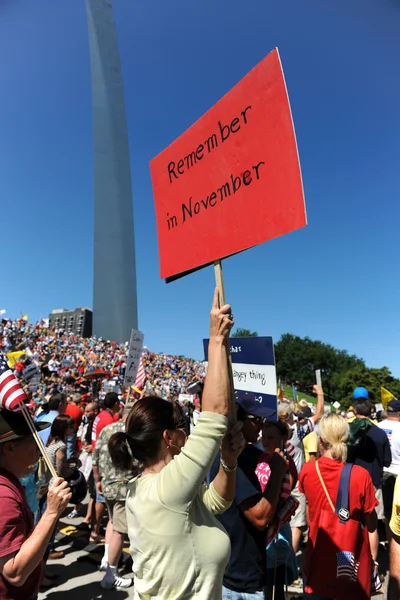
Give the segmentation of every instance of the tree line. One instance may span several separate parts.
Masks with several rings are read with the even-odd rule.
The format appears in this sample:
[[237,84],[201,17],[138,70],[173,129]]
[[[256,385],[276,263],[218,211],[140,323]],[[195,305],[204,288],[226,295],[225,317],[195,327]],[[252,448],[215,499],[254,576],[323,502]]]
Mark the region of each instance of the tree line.
[[[283,382],[289,385],[294,385],[304,393],[312,393],[312,388],[315,383],[315,370],[321,369],[324,392],[327,400],[340,402],[342,409],[346,409],[351,405],[353,397],[353,391],[357,386],[362,386],[368,389],[371,400],[375,403],[381,402],[381,387],[384,387],[400,399],[400,380],[393,376],[389,368],[385,366],[378,368],[368,368],[362,358],[350,354],[346,351],[337,349],[330,345],[317,340],[313,340],[308,337],[302,338],[286,332],[275,345],[275,353],[277,376]],[[235,332],[234,337],[254,337],[258,333],[243,329],[239,329]]]

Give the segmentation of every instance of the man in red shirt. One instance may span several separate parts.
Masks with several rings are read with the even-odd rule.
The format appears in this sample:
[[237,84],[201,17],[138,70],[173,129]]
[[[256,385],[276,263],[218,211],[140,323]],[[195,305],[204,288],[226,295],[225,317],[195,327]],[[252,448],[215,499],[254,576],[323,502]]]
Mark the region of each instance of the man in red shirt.
[[[3,410],[0,413],[0,579],[0,600],[32,600],[36,598],[42,580],[44,565],[43,558],[53,533],[54,528],[71,497],[67,482],[57,477],[48,492],[47,507],[38,525],[34,529],[33,516],[19,479],[33,471],[40,454],[34,439],[22,414]],[[35,424],[37,431],[50,427],[49,423],[40,422]]]
[[[104,402],[104,408],[96,418],[94,421],[92,431],[92,451],[94,451],[97,439],[98,439],[102,430],[107,426],[115,422],[120,409],[120,401],[118,395],[114,392],[108,392],[105,397]],[[105,509],[105,499],[96,489],[95,518],[95,522],[89,539],[92,543],[100,541],[100,528]],[[108,543],[105,546],[105,554],[102,561],[102,565],[107,562]]]
[[93,425],[92,432],[92,451],[93,451],[97,440],[103,428],[108,425],[114,423],[119,412],[120,408],[120,401],[117,393],[113,392],[108,392],[105,397],[104,402],[104,408],[96,418]]
[[70,400],[69,400],[65,411],[67,415],[71,416],[74,421],[74,426],[76,433],[79,428],[84,414],[82,409],[79,405],[81,401],[81,394],[74,394]]
[[69,397],[67,406],[64,412],[68,415],[73,419],[75,432],[72,436],[68,437],[66,441],[67,443],[67,459],[69,459],[76,455],[77,451],[77,432],[82,420],[83,416],[83,410],[79,406],[81,399],[81,394],[74,394],[73,398]]

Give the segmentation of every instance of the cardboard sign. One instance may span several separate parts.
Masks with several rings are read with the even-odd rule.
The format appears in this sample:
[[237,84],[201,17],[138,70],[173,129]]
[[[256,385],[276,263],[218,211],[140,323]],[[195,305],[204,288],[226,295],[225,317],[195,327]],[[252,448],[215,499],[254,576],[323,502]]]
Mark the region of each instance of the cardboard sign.
[[316,380],[316,384],[321,387],[322,387],[322,383],[321,370],[319,369],[315,371]]
[[132,329],[129,346],[129,351],[126,366],[124,381],[124,385],[127,386],[133,385],[135,383],[143,346],[144,334],[134,329]]
[[278,50],[274,49],[216,104],[174,142],[151,161],[150,165],[153,187],[157,222],[161,277],[170,281],[213,262],[307,225],[300,167],[294,128],[288,96]]
[[[272,419],[277,419],[277,387],[274,348],[272,337],[259,337],[255,338],[230,338],[230,345],[235,390],[237,398],[242,394],[251,395],[253,400],[259,403],[264,408],[274,413]],[[209,340],[203,340],[205,359],[208,360],[208,346]]]

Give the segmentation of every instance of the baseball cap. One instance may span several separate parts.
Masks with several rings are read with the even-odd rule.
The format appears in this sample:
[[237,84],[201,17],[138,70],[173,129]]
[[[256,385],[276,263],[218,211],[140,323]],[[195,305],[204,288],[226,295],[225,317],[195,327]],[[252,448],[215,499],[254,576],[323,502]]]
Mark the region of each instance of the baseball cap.
[[387,406],[387,412],[400,412],[400,401],[396,399],[394,399],[390,401]]
[[297,416],[298,420],[302,420],[310,418],[312,416],[312,412],[310,408],[311,407],[305,406],[307,407],[303,407],[301,411],[297,413]]
[[[3,443],[32,435],[31,431],[22,413],[20,412],[15,412],[7,410],[0,410],[0,443]],[[40,422],[35,424],[36,431],[41,431],[50,427],[52,423]]]
[[237,390],[239,391],[235,391],[235,395],[236,403],[245,413],[250,414],[264,418],[270,418],[274,415],[276,415],[276,409],[272,407],[267,405],[267,400],[265,395],[257,394],[253,392],[248,392]]
[[354,390],[353,395],[354,399],[368,399],[369,397],[369,395],[367,389],[363,387],[358,387]]

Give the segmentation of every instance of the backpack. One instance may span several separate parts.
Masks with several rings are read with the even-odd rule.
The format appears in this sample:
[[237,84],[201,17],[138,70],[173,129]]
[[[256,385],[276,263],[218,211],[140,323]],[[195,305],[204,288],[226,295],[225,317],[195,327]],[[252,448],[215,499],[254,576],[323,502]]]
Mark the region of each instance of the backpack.
[[366,600],[370,598],[372,567],[372,561],[367,528],[361,522],[351,518],[349,510],[349,493],[352,464],[345,464],[342,470],[335,507],[323,481],[317,460],[315,466],[331,510],[321,510],[318,517],[318,524],[308,542],[304,571],[305,579],[305,593],[315,594],[340,600]]
[[348,452],[347,462],[354,463],[358,457],[366,456],[367,452],[367,434],[372,426],[371,420],[367,419],[357,418],[349,424],[350,430],[350,436],[347,444]]

